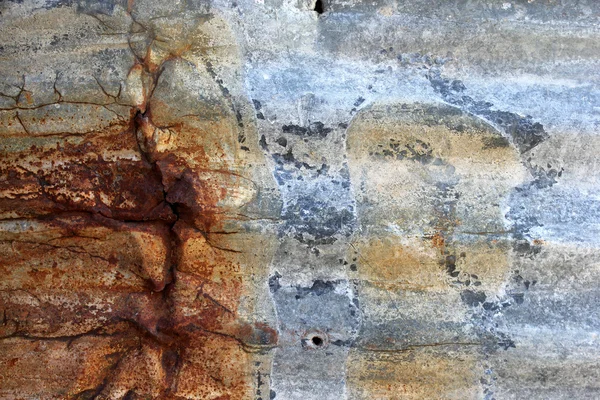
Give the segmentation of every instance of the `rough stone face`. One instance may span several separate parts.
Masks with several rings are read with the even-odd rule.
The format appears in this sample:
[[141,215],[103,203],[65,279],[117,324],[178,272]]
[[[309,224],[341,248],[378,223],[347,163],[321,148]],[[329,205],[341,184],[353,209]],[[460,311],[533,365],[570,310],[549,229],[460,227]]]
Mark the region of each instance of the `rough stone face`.
[[598,166],[600,117],[600,5],[595,2],[507,1],[212,0],[7,0],[0,7],[0,399],[253,399],[257,400],[422,399],[595,399],[600,397],[600,212]]

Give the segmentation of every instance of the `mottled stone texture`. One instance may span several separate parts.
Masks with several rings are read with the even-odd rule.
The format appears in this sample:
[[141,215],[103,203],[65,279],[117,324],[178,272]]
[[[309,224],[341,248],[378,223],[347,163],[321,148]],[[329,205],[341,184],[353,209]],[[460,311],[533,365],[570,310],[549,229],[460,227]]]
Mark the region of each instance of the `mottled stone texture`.
[[206,399],[210,400],[471,399],[600,399],[600,164],[600,3],[595,1],[399,0],[176,0],[4,0],[0,10],[0,399]]

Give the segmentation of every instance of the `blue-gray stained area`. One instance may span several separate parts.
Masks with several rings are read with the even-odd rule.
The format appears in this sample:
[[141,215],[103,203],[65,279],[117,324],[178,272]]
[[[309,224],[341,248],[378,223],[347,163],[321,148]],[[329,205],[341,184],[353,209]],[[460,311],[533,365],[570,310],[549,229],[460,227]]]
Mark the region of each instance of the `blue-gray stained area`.
[[[299,25],[283,29],[276,38],[247,26],[245,32],[259,36],[247,48],[247,87],[254,104],[262,149],[269,158],[283,199],[280,234],[287,249],[274,258],[271,288],[281,330],[328,330],[340,337],[339,344],[349,349],[374,348],[385,352],[446,343],[480,344],[472,350],[480,353],[486,367],[480,372],[484,398],[555,398],[580,389],[557,388],[532,395],[528,385],[542,384],[534,379],[520,388],[495,360],[496,354],[527,354],[528,340],[547,341],[547,348],[570,346],[544,335],[533,339],[523,332],[531,328],[588,332],[598,330],[600,298],[591,278],[581,278],[585,290],[563,293],[547,282],[549,275],[560,281],[572,281],[574,273],[567,269],[563,275],[561,254],[552,254],[535,239],[564,244],[577,248],[598,246],[599,205],[592,177],[582,186],[569,177],[569,156],[535,157],[537,149],[557,135],[576,133],[574,139],[584,152],[587,139],[594,139],[600,125],[600,94],[596,69],[600,48],[591,38],[598,34],[598,4],[588,2],[583,7],[532,2],[503,3],[414,1],[366,3],[324,2],[326,13],[309,22],[295,14],[289,18]],[[316,265],[319,255],[335,253],[343,260],[350,242],[361,226],[348,171],[344,135],[356,114],[376,103],[414,102],[450,105],[492,126],[500,135],[489,147],[510,146],[516,148],[529,178],[504,198],[504,233],[490,233],[488,241],[508,241],[509,268],[502,292],[494,295],[481,290],[481,278],[460,270],[457,253],[441,257],[440,266],[459,295],[401,297],[375,304],[384,317],[363,317],[360,292],[333,295],[333,288],[341,282],[366,289],[370,284],[349,279],[348,266],[323,258],[321,269]],[[275,356],[273,386],[282,398],[324,398],[341,398],[345,392],[335,383],[343,374],[328,375],[326,371],[342,368],[337,353],[331,355],[332,362],[320,360],[309,365],[320,373],[325,386],[297,383],[320,381],[302,368],[314,354],[281,349]],[[455,177],[438,187],[437,211],[448,218],[455,217],[453,185],[459,178]],[[418,311],[424,304],[449,313],[467,311],[469,322],[434,317]],[[407,153],[403,157],[426,163],[436,162],[435,158]],[[531,267],[547,256],[547,275]],[[389,18],[377,14],[374,10],[388,5],[394,10]],[[268,31],[269,17],[282,14],[274,10],[257,24]],[[299,274],[298,260],[311,253],[303,274]],[[288,244],[290,240],[299,242],[297,248]],[[313,29],[317,34],[300,34]],[[600,393],[595,386],[588,393]]]

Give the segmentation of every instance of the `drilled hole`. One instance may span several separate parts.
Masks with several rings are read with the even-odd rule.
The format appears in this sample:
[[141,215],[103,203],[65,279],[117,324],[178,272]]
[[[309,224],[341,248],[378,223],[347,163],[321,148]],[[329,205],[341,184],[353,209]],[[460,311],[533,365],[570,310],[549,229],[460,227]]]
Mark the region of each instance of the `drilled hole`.
[[317,330],[311,330],[313,331],[306,332],[301,340],[302,347],[307,350],[316,350],[325,349],[329,344],[329,340],[328,335],[324,332]]
[[322,0],[316,0],[314,10],[316,12],[319,14],[323,14],[324,10],[324,5]]

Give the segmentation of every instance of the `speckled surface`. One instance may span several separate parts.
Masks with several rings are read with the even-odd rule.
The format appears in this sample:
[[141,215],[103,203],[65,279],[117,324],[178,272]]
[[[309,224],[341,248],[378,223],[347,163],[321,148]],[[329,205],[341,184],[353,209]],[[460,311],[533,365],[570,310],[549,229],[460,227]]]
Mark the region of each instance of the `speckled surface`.
[[252,399],[256,400],[423,399],[597,399],[600,395],[600,209],[598,167],[600,116],[600,4],[594,1],[424,1],[391,1],[291,0],[122,0],[7,0],[0,4],[0,399]]

